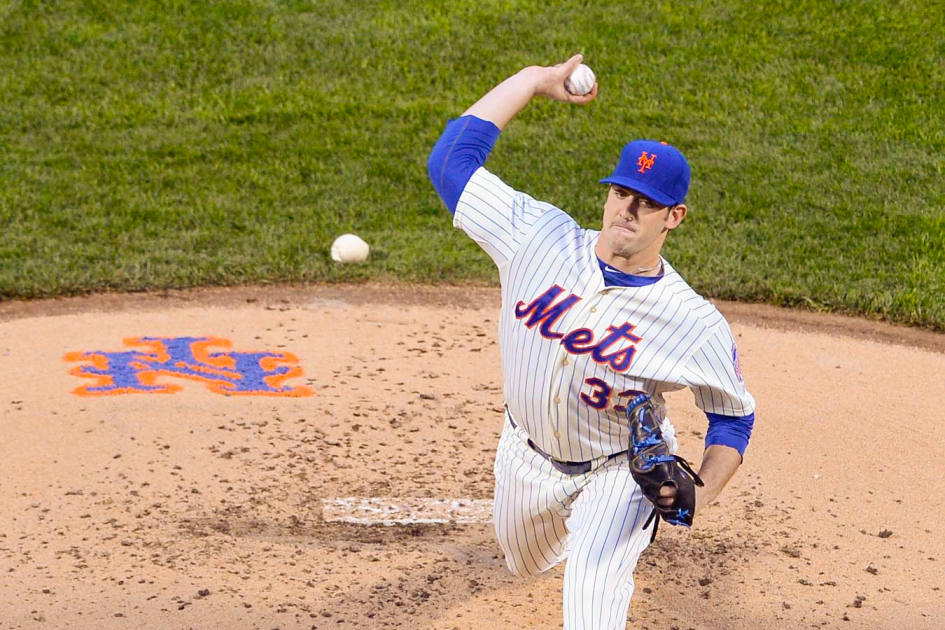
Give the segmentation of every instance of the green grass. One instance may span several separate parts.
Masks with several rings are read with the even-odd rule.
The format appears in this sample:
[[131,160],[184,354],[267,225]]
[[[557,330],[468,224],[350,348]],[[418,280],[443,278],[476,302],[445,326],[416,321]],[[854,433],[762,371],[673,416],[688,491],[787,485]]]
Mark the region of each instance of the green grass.
[[[509,183],[563,207],[589,228],[598,224],[604,194],[596,179],[609,172],[624,142],[635,137],[665,138],[685,151],[693,167],[689,218],[667,243],[666,256],[707,296],[866,315],[945,331],[945,9],[930,2],[863,1],[590,3],[484,0],[476,2],[287,1],[133,2],[5,2],[0,14],[0,298],[51,296],[98,291],[267,282],[381,280],[495,283],[497,275],[488,260],[452,223],[426,178],[425,158],[444,124],[497,82],[525,64],[557,62],[580,50],[599,76],[601,95],[588,109],[536,101],[508,127],[488,164]],[[348,230],[362,235],[374,248],[368,265],[335,266],[327,255],[331,239]]]

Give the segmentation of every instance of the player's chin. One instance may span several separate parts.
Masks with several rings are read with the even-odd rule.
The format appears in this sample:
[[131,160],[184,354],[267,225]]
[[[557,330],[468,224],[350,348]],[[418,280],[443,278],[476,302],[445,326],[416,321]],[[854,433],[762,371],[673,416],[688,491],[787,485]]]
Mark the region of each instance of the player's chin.
[[612,257],[627,259],[631,258],[636,252],[635,248],[625,247],[611,247],[608,253]]
[[624,257],[628,257],[636,252],[635,239],[627,236],[625,232],[622,234],[611,234],[607,240],[612,254]]

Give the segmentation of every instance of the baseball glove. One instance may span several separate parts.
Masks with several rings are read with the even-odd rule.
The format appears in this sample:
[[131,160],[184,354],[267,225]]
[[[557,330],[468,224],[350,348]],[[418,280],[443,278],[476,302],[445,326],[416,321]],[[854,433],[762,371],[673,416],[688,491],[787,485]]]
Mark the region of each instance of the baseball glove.
[[[678,455],[672,454],[663,438],[660,426],[660,420],[648,395],[640,394],[630,401],[627,407],[631,442],[628,452],[632,476],[646,497],[654,506],[654,510],[644,527],[648,526],[655,514],[670,524],[690,527],[693,521],[695,502],[695,485],[704,486],[703,482],[687,461]],[[659,504],[660,489],[668,485],[675,487],[676,493],[672,505],[667,507]]]

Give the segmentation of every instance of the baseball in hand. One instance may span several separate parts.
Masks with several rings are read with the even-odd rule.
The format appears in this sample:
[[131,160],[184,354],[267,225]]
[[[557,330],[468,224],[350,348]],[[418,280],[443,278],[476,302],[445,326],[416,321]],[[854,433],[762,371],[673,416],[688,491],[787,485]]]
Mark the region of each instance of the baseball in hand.
[[365,261],[369,257],[370,247],[366,242],[355,234],[346,233],[341,235],[335,239],[331,246],[330,254],[333,261],[345,263]]
[[565,81],[565,88],[569,93],[580,96],[587,94],[592,90],[596,80],[594,73],[587,65],[580,63]]

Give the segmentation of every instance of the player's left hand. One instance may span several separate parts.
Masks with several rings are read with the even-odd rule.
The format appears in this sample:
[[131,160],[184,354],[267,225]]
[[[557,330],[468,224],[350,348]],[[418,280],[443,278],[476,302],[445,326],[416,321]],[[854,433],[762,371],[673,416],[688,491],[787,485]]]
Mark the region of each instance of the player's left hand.
[[672,507],[678,490],[672,486],[663,486],[659,491],[660,498],[656,501],[660,506],[667,508]]
[[656,414],[651,397],[641,393],[627,404],[627,412],[630,441],[628,453],[631,475],[645,497],[651,501],[662,519],[673,525],[692,526],[696,505],[695,488],[704,483],[686,460],[672,452],[663,437],[660,418]]
[[[661,507],[668,508],[673,505],[677,491],[676,487],[669,486],[665,486],[660,489],[659,493],[660,497],[657,502]],[[694,513],[698,513],[705,504],[706,498],[706,492],[704,486],[695,486],[695,504]]]

